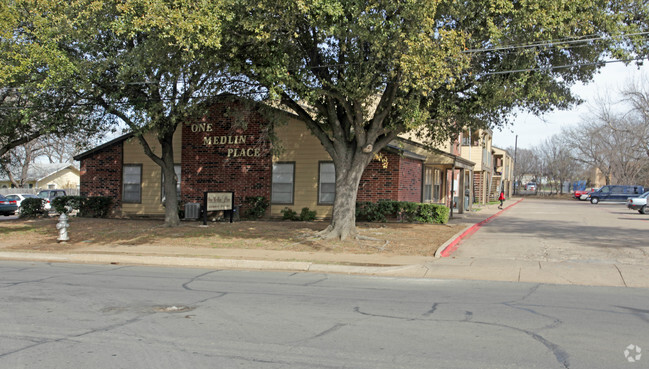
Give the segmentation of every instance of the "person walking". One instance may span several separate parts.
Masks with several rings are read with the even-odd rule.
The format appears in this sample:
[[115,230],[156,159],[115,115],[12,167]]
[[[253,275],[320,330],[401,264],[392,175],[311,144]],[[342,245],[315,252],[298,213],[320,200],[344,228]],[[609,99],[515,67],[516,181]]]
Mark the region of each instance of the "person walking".
[[500,201],[500,205],[497,207],[500,209],[502,209],[505,198],[504,190],[501,190],[498,200]]

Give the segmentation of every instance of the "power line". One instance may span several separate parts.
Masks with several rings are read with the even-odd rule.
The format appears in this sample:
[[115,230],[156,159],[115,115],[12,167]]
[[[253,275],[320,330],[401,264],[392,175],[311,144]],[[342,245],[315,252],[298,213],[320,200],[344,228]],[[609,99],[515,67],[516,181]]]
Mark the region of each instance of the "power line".
[[556,66],[545,67],[531,68],[514,70],[491,72],[485,73],[482,75],[496,75],[518,73],[549,70],[560,69],[572,68],[577,67],[597,65],[602,64],[606,64],[622,62],[627,63],[627,62],[643,60],[648,59],[647,57],[640,57],[636,58],[616,60],[607,60],[595,62],[587,63],[579,63],[571,64]]
[[463,51],[467,53],[488,52],[492,51],[509,50],[514,50],[524,48],[530,48],[551,46],[557,44],[576,44],[609,39],[617,39],[625,37],[642,36],[649,35],[649,31],[645,32],[641,32],[612,36],[603,36],[584,38],[577,37],[552,40],[539,41],[534,43],[526,44],[499,46],[488,48],[470,49]]

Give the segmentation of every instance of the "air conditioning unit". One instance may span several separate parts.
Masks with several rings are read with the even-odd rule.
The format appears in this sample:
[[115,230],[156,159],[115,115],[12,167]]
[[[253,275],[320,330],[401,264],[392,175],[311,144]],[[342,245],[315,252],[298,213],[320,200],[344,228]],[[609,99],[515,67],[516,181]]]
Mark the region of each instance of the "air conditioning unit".
[[200,203],[185,203],[185,219],[190,219],[194,220],[199,218],[200,215],[201,205]]

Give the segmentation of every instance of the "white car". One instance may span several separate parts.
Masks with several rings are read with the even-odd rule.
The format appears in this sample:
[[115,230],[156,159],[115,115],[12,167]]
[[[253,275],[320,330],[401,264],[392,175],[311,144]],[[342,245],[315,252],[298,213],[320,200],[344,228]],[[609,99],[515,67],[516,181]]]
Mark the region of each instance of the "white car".
[[18,208],[17,212],[20,213],[21,205],[22,201],[26,198],[36,198],[37,196],[33,194],[9,194],[5,196],[9,199],[16,201],[16,204]]
[[636,210],[640,213],[645,215],[648,209],[647,206],[647,199],[649,196],[649,190],[638,197],[628,198],[627,201],[627,206],[629,209]]

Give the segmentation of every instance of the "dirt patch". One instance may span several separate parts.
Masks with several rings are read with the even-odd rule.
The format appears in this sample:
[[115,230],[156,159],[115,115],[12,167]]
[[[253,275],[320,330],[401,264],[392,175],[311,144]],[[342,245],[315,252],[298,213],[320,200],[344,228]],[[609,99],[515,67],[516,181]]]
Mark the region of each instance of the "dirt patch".
[[358,223],[358,231],[362,235],[376,240],[366,240],[326,241],[313,237],[316,232],[324,229],[330,223],[322,221],[308,222],[273,221],[243,221],[231,223],[223,222],[208,223],[206,227],[200,222],[182,222],[180,227],[166,228],[161,220],[138,220],[71,218],[69,231],[70,241],[66,243],[57,243],[56,217],[44,219],[3,221],[0,225],[0,248],[7,250],[43,251],[54,252],[81,251],[92,251],[93,246],[120,245],[156,245],[183,248],[228,248],[366,254],[383,253],[387,254],[432,256],[439,246],[463,229],[465,225],[408,224],[398,223]]

